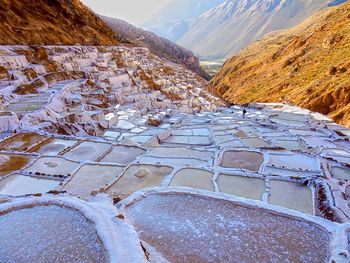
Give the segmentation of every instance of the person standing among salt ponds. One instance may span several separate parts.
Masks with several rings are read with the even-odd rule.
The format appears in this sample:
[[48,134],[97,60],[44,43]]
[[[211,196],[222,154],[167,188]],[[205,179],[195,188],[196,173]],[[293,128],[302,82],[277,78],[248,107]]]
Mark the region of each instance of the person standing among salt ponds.
[[245,107],[243,110],[243,118],[244,120],[247,112]]

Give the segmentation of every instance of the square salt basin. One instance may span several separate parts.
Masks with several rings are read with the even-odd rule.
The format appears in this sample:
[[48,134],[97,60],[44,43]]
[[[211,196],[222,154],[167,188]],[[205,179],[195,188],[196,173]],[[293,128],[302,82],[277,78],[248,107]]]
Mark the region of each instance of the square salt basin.
[[76,140],[71,140],[55,139],[51,139],[41,144],[31,150],[31,152],[35,152],[40,153],[46,155],[57,155],[64,150],[75,145],[78,141]]
[[270,145],[269,143],[262,139],[256,137],[254,138],[244,138],[240,139],[241,142],[248,147],[256,148],[260,148],[269,147]]
[[100,162],[104,162],[122,164],[128,164],[132,162],[139,156],[145,153],[146,151],[142,149],[137,147],[119,146],[113,146],[112,150],[101,159]]
[[350,169],[348,169],[341,167],[340,167],[335,166],[330,168],[330,171],[333,177],[338,179],[341,180],[350,180]]
[[165,139],[164,143],[175,144],[179,144],[198,145],[202,145],[206,146],[207,145],[211,145],[212,143],[209,137],[201,136],[173,136],[173,135]]
[[170,183],[171,188],[172,187],[188,187],[202,189],[210,191],[215,191],[214,185],[212,181],[213,173],[210,172],[205,170],[197,169],[187,168],[179,171],[175,174]]
[[49,138],[48,137],[36,134],[37,133],[21,133],[13,136],[4,140],[4,141],[0,142],[0,150],[10,151],[23,152],[30,150],[32,148],[42,142]]
[[270,180],[269,184],[270,190],[269,203],[275,205],[284,207],[301,212],[307,214],[314,215],[313,200],[313,196],[312,192],[310,188],[301,184],[286,181],[274,180]]
[[21,169],[28,165],[35,157],[34,156],[26,155],[6,154],[0,154],[0,177],[3,176],[7,175],[13,172]]
[[84,141],[63,155],[64,157],[74,161],[97,161],[102,157],[112,148],[110,144],[101,143],[86,141]]
[[217,184],[220,192],[245,198],[258,200],[262,200],[263,195],[266,190],[265,182],[263,179],[250,177],[245,177],[237,175],[220,174],[217,180]]
[[0,194],[5,195],[15,196],[19,196],[29,194],[45,193],[51,190],[55,190],[59,187],[60,181],[33,177],[20,174],[13,174],[5,178],[0,181]]
[[264,161],[264,157],[262,153],[257,152],[243,151],[227,151],[223,153],[221,162],[220,166],[227,168],[245,169],[250,171],[257,172]]
[[205,159],[209,159],[213,158],[215,153],[210,151],[197,150],[188,148],[184,148],[166,147],[155,147],[157,148],[153,148],[148,151],[147,155],[157,157],[184,158],[188,157],[192,158]]
[[36,160],[32,165],[24,170],[24,172],[29,173],[35,174],[36,173],[40,174],[53,175],[61,175],[66,176],[71,175],[74,170],[78,168],[79,164],[76,162],[70,161],[65,159],[61,157],[41,157]]
[[282,139],[277,139],[273,140],[273,144],[277,147],[280,147],[290,151],[300,151],[304,148],[303,147],[299,141],[295,139],[287,139],[280,138]]
[[138,165],[133,165],[127,168],[124,172],[121,177],[107,189],[108,194],[113,197],[119,197],[120,199],[124,199],[133,193],[144,188],[159,186],[163,180],[165,176],[172,172],[173,168],[168,166],[161,166],[140,164]]
[[301,154],[292,154],[274,153],[270,153],[269,156],[269,160],[268,164],[274,167],[293,170],[298,170],[319,171],[320,169],[320,165],[319,160],[313,157]]
[[92,191],[99,191],[100,189],[105,187],[120,175],[123,171],[124,167],[113,165],[86,164],[79,169],[67,183],[61,189],[71,194],[87,200]]

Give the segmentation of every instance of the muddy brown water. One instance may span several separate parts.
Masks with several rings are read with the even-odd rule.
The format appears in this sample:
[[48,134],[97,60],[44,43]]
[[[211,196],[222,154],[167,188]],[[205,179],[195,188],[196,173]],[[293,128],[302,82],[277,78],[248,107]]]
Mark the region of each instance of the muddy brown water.
[[246,169],[252,171],[258,171],[260,167],[264,160],[263,154],[257,152],[239,151],[226,151],[223,155],[222,161],[221,162],[221,166],[227,168],[231,168]]

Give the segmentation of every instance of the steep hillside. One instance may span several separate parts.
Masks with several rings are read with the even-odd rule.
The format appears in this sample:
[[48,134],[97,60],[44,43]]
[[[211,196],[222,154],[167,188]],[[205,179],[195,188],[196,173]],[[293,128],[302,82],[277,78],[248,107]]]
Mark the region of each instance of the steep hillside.
[[99,45],[113,45],[117,43],[114,33],[106,26],[104,22],[89,9],[82,4],[79,0],[2,0],[0,3],[0,44],[61,44],[70,45],[78,43],[84,45],[84,44]]
[[194,56],[192,52],[183,48],[164,38],[162,38],[151,32],[143,30],[132,25],[122,20],[108,17],[101,16],[102,20],[104,20],[109,27],[115,32],[117,36],[121,41],[125,40],[130,42],[138,46],[148,47],[152,53],[162,58],[170,61],[176,63],[184,65],[188,69],[196,73],[204,78],[208,80],[210,76],[200,68],[198,58]]
[[328,9],[314,16],[299,26],[290,30],[271,34],[243,50],[240,54],[229,59],[211,82],[216,91],[227,100],[234,103],[245,103],[253,101],[268,102],[286,101],[327,115],[336,121],[349,127],[350,121],[350,1],[339,6]]
[[206,11],[224,2],[226,0],[172,0],[157,12],[147,24],[143,27],[155,33],[172,41],[176,41],[181,38],[184,33],[186,33],[193,19],[195,19]]
[[177,43],[184,47],[189,49],[199,56],[213,59],[227,57],[236,53],[249,44],[266,34],[276,30],[287,29],[300,23],[316,12],[330,5],[336,5],[345,0],[295,0],[291,1],[285,0],[259,0],[255,1],[249,0],[227,0],[226,2],[208,11],[199,17],[193,22],[188,30]]

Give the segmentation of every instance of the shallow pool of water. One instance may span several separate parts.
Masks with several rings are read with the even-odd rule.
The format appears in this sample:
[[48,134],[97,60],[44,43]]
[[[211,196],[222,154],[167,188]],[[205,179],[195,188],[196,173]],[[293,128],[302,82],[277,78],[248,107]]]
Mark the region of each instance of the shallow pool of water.
[[13,151],[23,152],[29,150],[34,146],[43,141],[47,139],[47,137],[33,133],[20,133],[22,134],[17,134],[11,137],[0,143],[0,150]]
[[101,162],[108,162],[122,164],[127,164],[132,162],[139,156],[145,153],[145,150],[136,147],[118,146],[114,146],[111,152],[109,152],[106,156],[101,159]]
[[348,169],[340,167],[332,167],[330,170],[330,171],[333,176],[334,177],[341,180],[350,180],[350,169]]
[[90,263],[101,262],[108,262],[108,257],[103,245],[98,236],[95,230],[94,224],[90,222],[81,214],[77,211],[56,206],[39,206],[32,208],[17,210],[0,216],[0,257],[2,262],[36,262],[40,263],[53,262],[70,262],[74,263],[83,262]]
[[308,214],[313,215],[313,199],[312,192],[310,188],[301,184],[294,183],[286,181],[274,180],[270,180],[270,194],[269,201],[271,204],[281,206]]
[[80,144],[66,153],[64,156],[65,157],[72,160],[77,161],[96,161],[101,157],[110,149],[111,149],[111,145],[102,143],[91,142],[89,141],[85,141]]
[[202,189],[210,191],[215,191],[215,189],[212,181],[213,173],[203,170],[199,169],[195,169],[187,168],[179,171],[178,171],[172,179],[170,185],[172,187],[189,187]]
[[220,174],[218,177],[217,182],[220,191],[225,193],[242,197],[251,199],[262,200],[263,195],[266,191],[265,182],[263,179],[231,175]]
[[168,194],[151,194],[139,200],[127,207],[127,216],[131,221],[139,234],[140,238],[155,248],[169,261],[173,263],[192,262],[328,262],[330,253],[329,254],[330,237],[325,229],[300,219],[291,218],[265,210],[229,201],[200,196],[191,194],[170,193]]
[[0,194],[7,195],[15,196],[19,196],[29,194],[46,193],[51,190],[55,190],[59,187],[60,181],[41,178],[32,177],[19,174],[13,174],[0,181]]
[[115,179],[120,175],[124,168],[124,167],[108,165],[86,164],[79,169],[62,189],[62,190],[79,197],[87,200],[92,191],[98,191],[102,188],[104,188]]
[[173,168],[167,166],[163,166],[147,165],[142,164],[138,165],[134,165],[130,166],[116,182],[107,189],[107,193],[114,197],[118,197],[122,199],[126,198],[133,193],[144,188],[159,186],[163,180],[166,175],[170,174]]
[[257,152],[239,151],[226,151],[223,155],[222,161],[221,162],[221,166],[227,168],[231,168],[246,169],[252,171],[258,171],[260,167],[264,160],[263,154]]
[[66,159],[59,157],[41,157],[36,160],[31,166],[25,169],[25,172],[31,173],[36,174],[34,173],[39,173],[51,175],[62,175],[66,176],[70,174],[77,168],[79,164],[75,162],[66,160]]
[[0,155],[0,176],[4,176],[10,174],[10,173],[21,169],[27,165],[34,158],[33,156],[23,155],[2,154],[1,154]]

